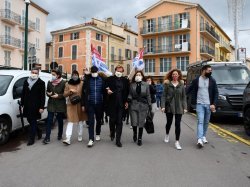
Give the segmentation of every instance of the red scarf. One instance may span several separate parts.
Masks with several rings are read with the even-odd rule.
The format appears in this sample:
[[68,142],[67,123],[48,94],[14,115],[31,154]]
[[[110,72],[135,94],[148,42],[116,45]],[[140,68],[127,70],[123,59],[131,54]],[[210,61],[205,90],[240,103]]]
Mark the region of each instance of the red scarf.
[[57,79],[52,81],[51,82],[53,86],[56,86],[61,82],[62,78]]

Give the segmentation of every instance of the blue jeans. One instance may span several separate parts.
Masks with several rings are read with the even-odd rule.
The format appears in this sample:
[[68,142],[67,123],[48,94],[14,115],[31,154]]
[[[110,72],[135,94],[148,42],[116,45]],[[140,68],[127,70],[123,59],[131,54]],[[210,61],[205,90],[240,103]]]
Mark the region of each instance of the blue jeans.
[[89,129],[88,127],[89,133],[89,140],[95,141],[94,140],[94,134],[95,118],[96,120],[96,135],[100,135],[101,131],[101,121],[103,114],[103,105],[101,104],[96,104],[98,105],[93,104],[89,104],[87,111],[88,115],[88,121]]
[[157,108],[160,108],[161,106],[161,96],[156,96]]
[[196,106],[196,110],[198,119],[197,118],[198,123],[197,126],[197,139],[201,139],[202,137],[206,137],[206,135],[210,119],[211,114],[210,105],[208,104],[197,104]]
[[[46,139],[50,140],[51,128],[53,122],[54,114],[56,113],[52,112],[48,112],[47,122],[46,127]],[[58,123],[58,137],[61,138],[63,133],[63,115],[65,114],[58,112],[56,115],[56,116]]]

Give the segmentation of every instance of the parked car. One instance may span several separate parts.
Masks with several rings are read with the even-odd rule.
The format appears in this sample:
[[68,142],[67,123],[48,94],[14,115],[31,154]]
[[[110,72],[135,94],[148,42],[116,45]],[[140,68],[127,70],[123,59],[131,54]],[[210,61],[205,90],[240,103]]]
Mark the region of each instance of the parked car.
[[[30,71],[18,70],[0,70],[0,125],[0,145],[6,143],[9,139],[11,131],[12,132],[22,127],[22,125],[20,117],[20,113],[19,109],[18,100],[20,100],[24,82],[30,75]],[[47,86],[47,82],[51,79],[51,74],[40,72],[39,76],[45,83]],[[42,120],[46,119],[47,115],[47,110],[45,110],[45,111],[42,115]],[[24,121],[24,126],[28,125],[28,123],[26,119]],[[46,104],[47,106],[47,101],[48,99],[46,96]]]
[[243,100],[243,113],[244,125],[245,131],[248,136],[250,136],[250,82],[249,82],[244,91]]
[[[240,62],[213,62],[204,62],[192,64],[188,67],[187,76],[187,87],[190,85],[193,79],[200,75],[201,67],[206,64],[211,65],[212,67],[212,77],[216,80],[218,87],[219,95],[215,113],[212,113],[212,116],[228,116],[243,117],[242,106],[243,108],[243,92],[245,88],[249,81],[250,74],[249,70],[244,63]],[[191,104],[191,95],[187,95],[188,110],[191,111],[196,108]]]

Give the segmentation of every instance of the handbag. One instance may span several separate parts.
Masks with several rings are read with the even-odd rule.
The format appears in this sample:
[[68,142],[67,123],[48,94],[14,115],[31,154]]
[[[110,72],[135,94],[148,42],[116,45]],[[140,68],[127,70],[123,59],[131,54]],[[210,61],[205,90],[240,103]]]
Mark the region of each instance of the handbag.
[[144,127],[147,133],[149,134],[153,134],[154,132],[154,124],[152,118],[150,114],[150,112],[148,112],[148,114],[146,118],[146,123],[145,121]]
[[71,96],[70,99],[71,104],[75,105],[79,103],[80,103],[81,99],[82,98],[78,95],[73,95],[75,96]]

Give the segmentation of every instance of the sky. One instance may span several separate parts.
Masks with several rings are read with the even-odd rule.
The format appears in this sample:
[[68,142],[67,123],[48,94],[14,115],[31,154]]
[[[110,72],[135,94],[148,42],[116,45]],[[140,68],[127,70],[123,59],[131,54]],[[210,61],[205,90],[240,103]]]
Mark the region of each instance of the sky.
[[[104,20],[109,17],[113,17],[113,22],[119,25],[123,22],[131,26],[134,31],[138,31],[137,24],[137,20],[135,16],[160,0],[32,0],[37,4],[45,9],[50,13],[47,19],[47,42],[51,40],[50,32],[56,30],[61,29],[78,24],[84,23],[86,21],[90,21],[93,17]],[[232,39],[232,43],[234,46],[234,28],[232,20],[229,17],[228,9],[227,0],[183,0],[186,1],[195,3],[199,3],[209,14],[221,27],[228,35]],[[240,22],[239,27],[240,30],[249,29],[248,31],[239,31],[239,47],[243,47],[247,48],[247,56],[250,57],[250,20],[247,13],[250,9],[250,0],[245,0],[246,2],[243,11],[243,15]]]

